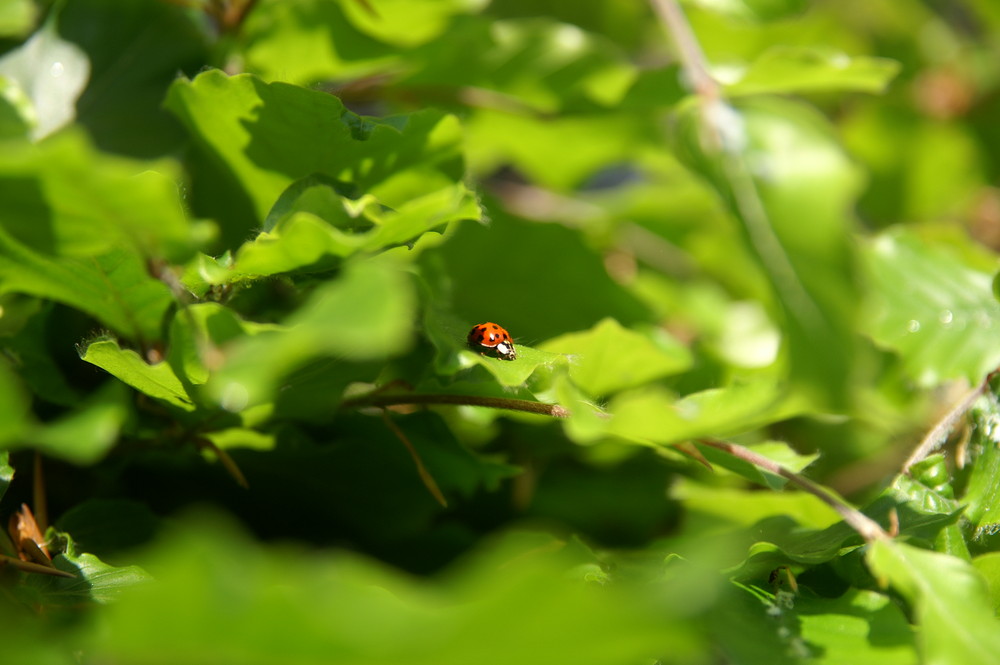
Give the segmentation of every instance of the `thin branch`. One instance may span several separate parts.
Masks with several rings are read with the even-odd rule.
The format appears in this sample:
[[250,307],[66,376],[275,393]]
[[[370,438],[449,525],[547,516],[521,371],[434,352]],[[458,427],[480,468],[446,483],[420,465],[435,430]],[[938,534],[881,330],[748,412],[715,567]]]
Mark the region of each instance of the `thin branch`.
[[219,447],[207,437],[199,436],[194,439],[194,443],[198,448],[205,449],[212,451],[232,478],[244,489],[249,489],[249,484],[245,476],[233,458],[223,449]]
[[720,86],[710,74],[706,59],[697,40],[678,3],[674,0],[651,0],[651,4],[672,37],[677,48],[683,69],[695,93],[704,98],[720,98]]
[[924,459],[946,441],[947,437],[958,422],[968,411],[979,397],[986,392],[992,379],[999,373],[1000,368],[987,375],[979,385],[966,393],[927,433],[920,443],[903,464],[901,473],[907,473],[911,467]]
[[2,554],[0,554],[0,567],[7,565],[14,567],[24,572],[42,574],[74,579],[78,576],[60,569],[22,560]]
[[788,469],[773,461],[737,444],[717,440],[699,439],[700,443],[715,448],[786,479],[808,493],[812,494],[834,509],[844,520],[868,542],[890,538],[889,534],[876,522],[838,497],[807,478]]
[[825,314],[804,286],[795,266],[775,231],[753,175],[752,167],[744,157],[745,130],[739,115],[725,103],[720,85],[711,77],[706,59],[677,0],[650,0],[679,52],[683,71],[702,103],[701,120],[712,148],[718,151],[724,174],[730,188],[734,212],[742,221],[750,242],[786,311],[787,317],[799,320],[816,339],[823,339],[832,327]]
[[448,503],[433,477],[425,466],[419,454],[403,431],[392,420],[389,416],[387,411],[383,409],[382,416],[385,423],[399,439],[407,449],[416,466],[419,475],[423,483],[428,490],[443,507],[447,507]]
[[526,400],[465,395],[445,394],[429,394],[410,393],[406,394],[370,394],[346,400],[341,403],[341,408],[383,407],[407,405],[456,405],[479,406],[524,412],[560,418],[565,418],[571,415],[570,409],[554,404],[548,404]]

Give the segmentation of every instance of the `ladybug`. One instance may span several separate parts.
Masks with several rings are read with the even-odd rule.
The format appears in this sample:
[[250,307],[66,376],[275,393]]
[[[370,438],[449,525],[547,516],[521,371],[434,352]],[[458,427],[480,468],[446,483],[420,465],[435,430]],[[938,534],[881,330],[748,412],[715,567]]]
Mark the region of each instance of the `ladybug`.
[[477,351],[482,354],[505,360],[516,360],[516,352],[510,335],[503,327],[491,322],[487,322],[476,325],[472,328],[467,337],[468,344],[472,350]]

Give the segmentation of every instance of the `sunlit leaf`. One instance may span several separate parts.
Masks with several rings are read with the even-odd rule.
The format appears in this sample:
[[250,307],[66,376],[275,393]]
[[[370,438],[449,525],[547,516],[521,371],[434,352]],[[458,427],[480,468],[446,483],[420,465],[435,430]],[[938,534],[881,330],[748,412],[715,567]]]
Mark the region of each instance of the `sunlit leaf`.
[[54,259],[31,251],[5,235],[0,227],[0,293],[22,293],[50,299],[80,309],[122,334],[132,338],[151,340],[159,337],[164,316],[174,301],[169,288],[163,283],[149,276],[146,267],[138,256],[121,250],[113,250],[100,256],[76,259]]
[[760,380],[699,392],[677,399],[663,391],[650,388],[620,393],[611,402],[608,410],[614,415],[608,432],[630,439],[633,438],[661,443],[672,443],[699,437],[722,438],[750,430],[771,422],[776,422],[801,413],[805,405],[771,380]]
[[29,588],[49,605],[73,607],[85,602],[108,603],[115,601],[127,592],[151,581],[151,576],[139,566],[133,565],[118,567],[110,565],[92,554],[79,552],[69,536],[63,535],[66,551],[53,557],[53,563],[57,569],[74,574],[73,579],[43,575],[34,575],[29,578]]
[[24,442],[29,446],[52,457],[82,465],[94,463],[103,457],[117,441],[128,413],[129,396],[126,389],[119,384],[111,383],[85,400],[75,409],[63,417],[35,427],[24,435]]
[[[171,88],[165,104],[185,125],[211,166],[206,168],[204,184],[221,188],[204,194],[204,202],[223,223],[226,238],[243,240],[249,230],[260,225],[282,193],[295,181],[316,173],[369,190],[387,205],[396,207],[412,197],[412,189],[402,197],[390,181],[414,167],[425,171],[429,179],[438,178],[441,185],[457,182],[461,176],[458,123],[455,117],[429,110],[385,119],[365,118],[349,112],[333,95],[281,83],[267,83],[248,75],[228,77],[220,71],[207,71],[191,81],[179,80]],[[242,204],[249,204],[253,219],[236,219],[231,198],[224,208],[221,194],[240,198]]]
[[148,257],[181,261],[188,258],[198,244],[212,233],[211,226],[191,224],[183,209],[178,186],[176,165],[169,162],[151,164],[114,157],[97,152],[82,135],[68,132],[39,146],[11,146],[0,153],[0,193],[6,203],[2,227],[13,237],[34,251],[68,257],[87,257],[107,253],[113,249],[135,248]]
[[[284,322],[284,329],[267,331],[237,341],[225,350],[225,363],[207,386],[209,393],[229,410],[238,411],[267,399],[278,388],[280,380],[290,372],[303,366],[308,360],[331,356],[347,361],[362,361],[387,357],[402,352],[412,344],[412,335],[399,333],[411,329],[414,303],[412,291],[405,277],[392,266],[365,262],[349,266],[342,277],[318,287],[306,303]],[[326,395],[332,405],[339,395]]]
[[596,396],[604,396],[623,389],[637,386],[668,375],[678,373],[690,367],[692,360],[689,350],[663,331],[647,336],[624,328],[614,319],[606,318],[587,331],[566,334],[547,341],[540,348],[547,351],[570,355],[569,373],[574,382],[590,394]]
[[918,642],[924,662],[956,665],[973,662],[987,664],[1000,662],[1000,625],[994,616],[985,583],[970,563],[957,558],[916,548],[899,541],[879,541],[871,545],[866,558],[875,575],[888,584],[911,604],[919,628]]
[[131,349],[122,349],[115,340],[98,340],[88,344],[80,350],[80,355],[83,360],[98,366],[128,385],[149,396],[185,410],[194,410],[195,404],[168,363],[149,364]]
[[879,344],[898,352],[910,373],[923,385],[934,385],[943,381],[961,377],[975,383],[1000,364],[1000,350],[995,343],[995,330],[1000,328],[1000,304],[993,296],[991,287],[992,275],[969,265],[949,250],[935,247],[921,239],[919,235],[903,230],[882,234],[864,247],[863,255],[872,286],[870,308],[865,327]]
[[899,70],[898,63],[884,58],[850,57],[844,54],[833,54],[810,50],[776,47],[766,51],[754,61],[736,81],[726,85],[726,91],[732,95],[802,93],[844,90],[878,93],[884,89]]

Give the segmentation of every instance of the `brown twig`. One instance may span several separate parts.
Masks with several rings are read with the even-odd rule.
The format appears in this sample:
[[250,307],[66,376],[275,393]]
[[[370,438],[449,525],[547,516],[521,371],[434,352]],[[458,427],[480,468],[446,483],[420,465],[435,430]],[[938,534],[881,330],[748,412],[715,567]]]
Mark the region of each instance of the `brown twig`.
[[844,521],[862,536],[868,542],[891,537],[879,524],[838,497],[805,477],[790,470],[773,461],[737,444],[717,440],[699,439],[699,443],[720,450],[760,468],[780,476],[821,500],[840,514]]
[[927,433],[902,466],[901,473],[907,473],[911,467],[924,459],[938,447],[943,444],[954,427],[972,406],[978,398],[986,392],[992,379],[1000,372],[1000,367],[987,375],[979,385],[966,393]]
[[433,477],[425,466],[419,454],[403,431],[392,420],[389,416],[387,411],[383,409],[381,414],[386,425],[404,445],[407,449],[416,466],[418,474],[426,488],[443,507],[447,507],[448,503]]
[[405,394],[369,394],[345,400],[341,404],[341,408],[385,407],[407,405],[456,405],[479,406],[524,412],[560,418],[565,418],[571,415],[570,410],[559,405],[516,399],[466,395],[409,393]]

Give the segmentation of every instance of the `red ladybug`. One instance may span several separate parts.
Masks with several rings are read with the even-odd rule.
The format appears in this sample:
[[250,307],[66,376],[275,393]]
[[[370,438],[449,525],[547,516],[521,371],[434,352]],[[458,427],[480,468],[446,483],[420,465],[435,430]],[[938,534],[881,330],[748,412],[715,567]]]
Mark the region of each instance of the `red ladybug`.
[[491,322],[486,322],[474,326],[468,335],[467,340],[471,349],[482,354],[505,360],[516,360],[516,352],[510,335],[503,327]]

